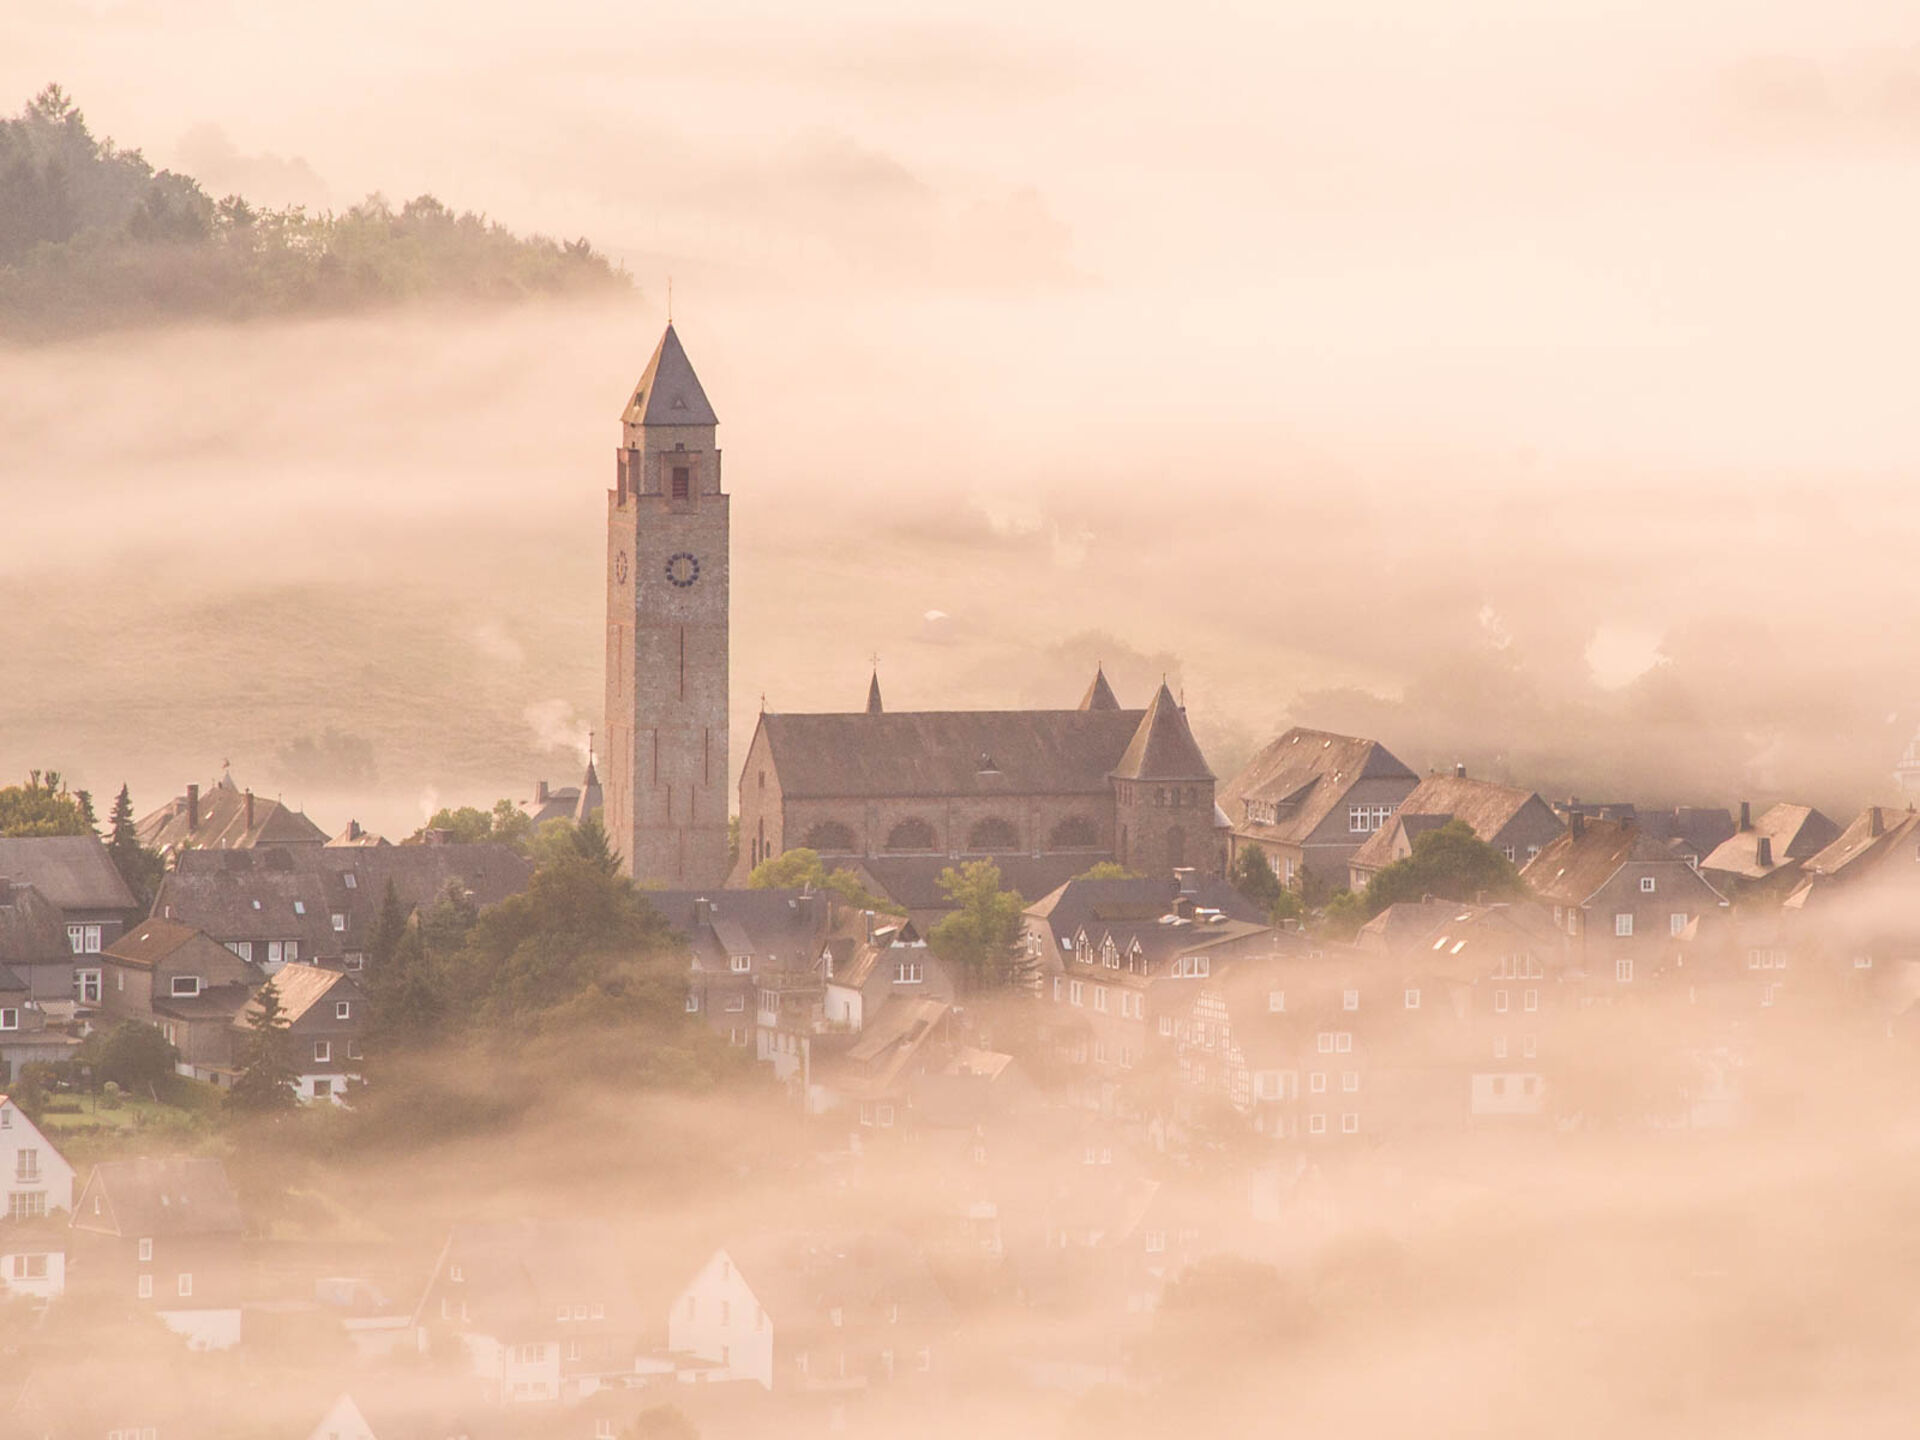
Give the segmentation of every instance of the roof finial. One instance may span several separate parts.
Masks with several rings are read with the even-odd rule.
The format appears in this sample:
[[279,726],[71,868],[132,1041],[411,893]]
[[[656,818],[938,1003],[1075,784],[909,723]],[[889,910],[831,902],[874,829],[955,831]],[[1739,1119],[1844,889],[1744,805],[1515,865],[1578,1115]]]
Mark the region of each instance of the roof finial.
[[670,273],[667,279],[667,320],[670,327],[673,321],[673,278]]

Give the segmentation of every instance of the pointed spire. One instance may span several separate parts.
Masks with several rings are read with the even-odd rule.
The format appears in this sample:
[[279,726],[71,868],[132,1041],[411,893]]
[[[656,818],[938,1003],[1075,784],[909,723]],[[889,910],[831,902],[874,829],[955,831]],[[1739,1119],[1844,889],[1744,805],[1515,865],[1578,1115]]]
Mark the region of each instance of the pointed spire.
[[1184,713],[1164,680],[1112,776],[1127,780],[1210,780],[1214,778],[1190,731]]
[[1078,708],[1083,711],[1114,711],[1122,708],[1104,673],[1103,665],[1097,667],[1095,675]]
[[719,423],[670,321],[622,416],[627,423],[657,426],[712,426]]
[[573,816],[575,825],[584,824],[596,810],[602,809],[604,802],[603,790],[596,769],[593,757],[590,752],[587,768],[580,789]]
[[881,692],[878,681],[876,668],[872,674],[866,705],[866,713],[870,715],[878,715],[883,713],[883,706]]

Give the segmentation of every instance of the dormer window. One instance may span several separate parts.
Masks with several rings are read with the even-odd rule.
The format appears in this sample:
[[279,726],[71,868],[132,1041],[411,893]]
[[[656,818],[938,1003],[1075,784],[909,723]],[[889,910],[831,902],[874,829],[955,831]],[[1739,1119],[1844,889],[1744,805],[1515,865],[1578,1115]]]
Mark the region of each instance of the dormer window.
[[730,970],[735,973],[749,973],[752,968],[752,957],[748,955],[735,955],[730,958]]
[[196,998],[201,992],[201,980],[199,976],[183,975],[174,975],[170,982],[170,996],[176,998]]
[[294,900],[293,905],[294,913],[299,916],[304,916],[306,913],[304,902],[300,900]]

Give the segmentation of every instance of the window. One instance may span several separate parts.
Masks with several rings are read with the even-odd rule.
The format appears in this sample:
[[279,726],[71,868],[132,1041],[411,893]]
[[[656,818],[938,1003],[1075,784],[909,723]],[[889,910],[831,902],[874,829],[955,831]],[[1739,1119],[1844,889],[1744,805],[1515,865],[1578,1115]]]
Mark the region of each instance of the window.
[[1631,982],[1633,978],[1633,963],[1631,959],[1622,958],[1616,961],[1616,980],[1623,983]]
[[1615,916],[1615,935],[1622,938],[1631,937],[1634,932],[1634,918],[1631,912],[1618,912]]
[[1357,805],[1349,807],[1349,827],[1351,833],[1370,833],[1385,826],[1393,814],[1393,807],[1384,805]]
[[1528,1012],[1536,1012],[1539,1007],[1539,993],[1537,989],[1527,989],[1523,995],[1523,1009]]
[[138,1257],[140,1262],[145,1263],[151,1262],[153,1258],[153,1240],[149,1238],[141,1238],[138,1242]]
[[23,1147],[16,1151],[15,1183],[32,1183],[40,1180],[40,1164],[37,1147]]
[[14,1191],[10,1197],[9,1212],[11,1218],[15,1220],[27,1220],[44,1218],[46,1214],[46,1194],[42,1191]]
[[688,1013],[697,1013],[700,1007],[698,994],[690,991],[686,996],[685,1009]]
[[733,973],[746,973],[752,970],[752,957],[748,955],[735,955],[730,957],[730,968]]
[[1360,1088],[1360,1077],[1358,1072],[1346,1071],[1342,1073],[1342,1089],[1344,1093],[1357,1093]]
[[1513,845],[1509,844],[1502,847],[1501,853],[1506,860],[1510,863],[1516,861],[1516,850]]
[[1670,935],[1676,937],[1682,935],[1688,926],[1690,917],[1686,913],[1676,912],[1670,915]]
[[175,975],[170,978],[170,995],[174,997],[184,997],[189,998],[197,996],[201,990],[201,977],[186,975]]
[[1523,1037],[1522,1053],[1525,1058],[1537,1058],[1537,1037],[1531,1034]]
[[1508,1042],[1505,1036],[1495,1038],[1493,1045],[1493,1057],[1497,1060],[1505,1060],[1508,1055]]
[[313,1052],[313,1058],[316,1063],[327,1063],[331,1061],[331,1042],[324,1040],[314,1041]]
[[1317,1135],[1326,1133],[1326,1115],[1317,1113],[1309,1116],[1309,1133]]
[[74,983],[76,999],[82,1004],[96,1005],[100,1003],[102,990],[102,971],[97,969],[81,969],[74,972]]
[[154,1293],[152,1276],[144,1274],[138,1277],[137,1288],[137,1294],[139,1299],[151,1299]]
[[294,900],[293,905],[294,913],[298,916],[304,916],[306,913],[304,902],[300,900]]
[[346,930],[347,918],[343,912],[333,912],[330,917],[332,930],[337,933],[342,933]]
[[1170,974],[1179,978],[1207,978],[1210,973],[1210,956],[1189,956],[1176,958]]
[[832,1307],[829,1313],[829,1319],[831,1326],[838,1328],[843,1325],[843,1310],[839,1307]]
[[1172,1017],[1163,1015],[1159,1020],[1159,1032],[1162,1037],[1171,1037],[1174,1032],[1174,1023]]
[[1072,980],[1069,984],[1069,1002],[1074,1006],[1081,1006],[1083,1002],[1084,986],[1082,981]]
[[1642,876],[1639,882],[1639,888],[1642,893],[1656,893],[1656,879],[1652,876]]
[[742,1027],[729,1027],[729,1042],[736,1046],[745,1046],[751,1037],[749,1029]]
[[1321,1053],[1333,1053],[1335,1037],[1332,1032],[1319,1032],[1316,1037],[1317,1050]]
[[1357,1113],[1347,1112],[1342,1114],[1342,1132],[1346,1134],[1357,1134],[1359,1130],[1359,1117]]
[[1327,1088],[1327,1075],[1323,1072],[1311,1072],[1309,1078],[1309,1087],[1310,1093],[1325,1093]]
[[895,982],[902,984],[918,984],[923,982],[923,961],[902,959],[896,962],[895,971]]
[[1347,1053],[1351,1051],[1353,1039],[1351,1032],[1338,1032],[1335,1037],[1335,1052],[1340,1053]]
[[10,1007],[0,1008],[0,1031],[10,1031],[19,1029],[19,1009]]
[[225,947],[242,960],[251,962],[252,957],[252,942],[240,941],[225,942]]
[[348,872],[343,877],[345,888],[352,889],[357,889],[357,878],[354,873]]
[[1097,1012],[1106,1013],[1108,1009],[1108,988],[1104,986],[1095,986],[1094,991],[1094,1007]]
[[680,502],[690,499],[691,477],[691,466],[672,466],[671,471],[671,498]]
[[1853,964],[1854,968],[1859,969],[1871,969],[1873,965],[1873,959],[1871,955],[1859,955],[1854,957]]
[[31,1255],[15,1255],[13,1267],[13,1278],[20,1280],[41,1280],[48,1277],[48,1258],[44,1253]]
[[284,942],[284,958],[287,963],[297,963],[299,959],[299,941],[290,939]]
[[1285,1011],[1285,991],[1275,990],[1268,993],[1268,1008],[1271,1013],[1281,1013]]
[[1343,1008],[1348,1011],[1357,1011],[1360,1003],[1360,992],[1356,989],[1348,989],[1343,992]]
[[66,927],[71,952],[77,954],[98,954],[101,950],[102,929],[100,925],[73,924]]
[[1404,1001],[1406,1009],[1412,1010],[1420,1008],[1420,991],[1415,988],[1410,988],[1405,991]]

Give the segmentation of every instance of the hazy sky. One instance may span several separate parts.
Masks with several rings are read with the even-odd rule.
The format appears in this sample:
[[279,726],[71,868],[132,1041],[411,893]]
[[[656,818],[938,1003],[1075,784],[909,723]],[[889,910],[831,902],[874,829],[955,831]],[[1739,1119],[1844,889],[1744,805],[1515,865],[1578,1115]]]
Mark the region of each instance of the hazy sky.
[[[734,686],[744,733],[760,692],[791,708],[857,703],[869,649],[907,700],[924,705],[1042,699],[1033,659],[1091,629],[1179,663],[1200,725],[1230,757],[1328,686],[1417,696],[1420,669],[1471,645],[1522,658],[1528,683],[1554,701],[1571,683],[1621,685],[1657,658],[1733,666],[1743,686],[1775,656],[1795,681],[1727,722],[1721,783],[1814,785],[1849,802],[1884,784],[1920,686],[1876,633],[1907,613],[1920,437],[1907,393],[1920,311],[1920,14],[1897,4],[1333,3],[1165,7],[984,5],[310,7],[65,1],[8,14],[0,96],[64,83],[99,131],[259,199],[336,205],[427,190],[522,229],[590,236],[634,272],[641,302],[597,312],[123,337],[0,358],[17,412],[5,503],[78,541],[0,559],[17,599],[114,559],[235,539],[255,558],[145,570],[172,607],[181,584],[240,596],[219,623],[264,623],[245,596],[274,581],[375,588],[466,569],[458,611],[479,663],[549,669],[500,688],[502,713],[555,702],[597,718],[599,509],[619,402],[656,338],[669,273],[684,337],[721,415],[740,554]],[[352,697],[298,695],[238,748],[327,722],[366,733]],[[1425,729],[1438,706],[1408,700],[1395,741],[1440,764],[1486,717]],[[925,608],[982,617],[975,652],[914,648]],[[19,768],[60,735],[46,709],[13,721]],[[1635,733],[1641,760],[1691,717],[1649,698],[1662,729]],[[1861,688],[1860,716],[1792,709]],[[1773,763],[1846,730],[1847,753]],[[1515,757],[1537,736],[1486,734],[1486,751]],[[167,608],[165,634],[215,614]]]

